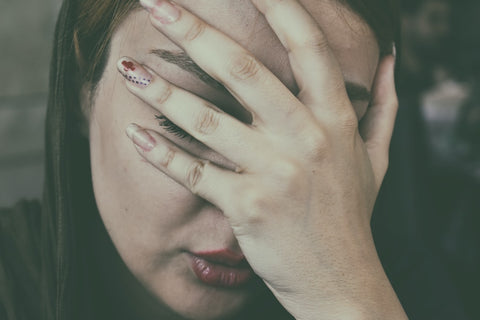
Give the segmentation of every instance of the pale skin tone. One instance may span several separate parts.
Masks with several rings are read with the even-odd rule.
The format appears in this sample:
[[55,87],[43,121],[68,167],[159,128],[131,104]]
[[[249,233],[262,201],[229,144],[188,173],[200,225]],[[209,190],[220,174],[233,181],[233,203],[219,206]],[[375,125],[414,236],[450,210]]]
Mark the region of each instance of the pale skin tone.
[[[388,165],[388,149],[397,108],[393,77],[394,58],[389,56],[379,60],[378,46],[370,29],[353,13],[331,1],[258,0],[244,1],[178,1],[179,16],[166,24],[157,19],[159,10],[133,12],[113,36],[107,68],[97,89],[89,118],[92,171],[96,201],[104,223],[120,255],[133,274],[161,301],[182,316],[203,319],[221,318],[243,307],[251,294],[247,289],[224,290],[199,283],[190,270],[184,252],[226,248],[243,253],[254,270],[289,313],[298,319],[402,319],[406,317],[377,257],[369,224],[374,203]],[[252,116],[239,120],[219,110],[224,110],[241,116],[240,104],[227,94],[209,87],[188,73],[150,53],[157,48],[186,52],[201,68],[225,87]],[[117,59],[127,55],[149,70],[152,80],[150,85],[140,88],[126,82],[116,70]],[[159,127],[154,116],[161,113],[202,143],[175,137]],[[344,80],[372,89],[372,101],[350,100],[345,89]],[[135,145],[123,132],[132,121],[138,125],[126,130]],[[152,138],[149,145],[142,143],[147,132]]]

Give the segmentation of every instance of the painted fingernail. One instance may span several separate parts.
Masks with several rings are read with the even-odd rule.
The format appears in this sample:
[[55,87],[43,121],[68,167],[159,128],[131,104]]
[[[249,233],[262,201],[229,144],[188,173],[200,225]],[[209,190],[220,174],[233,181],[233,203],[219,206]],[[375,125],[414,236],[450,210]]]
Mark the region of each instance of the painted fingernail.
[[180,16],[180,11],[174,4],[167,0],[140,0],[140,4],[148,10],[152,15],[152,16],[163,24],[169,24],[177,21]]
[[126,132],[127,136],[131,139],[134,144],[139,147],[146,152],[150,151],[155,147],[157,143],[153,137],[144,129],[135,124],[132,123],[127,127]]
[[149,85],[152,81],[152,77],[150,73],[143,67],[139,64],[133,60],[127,57],[123,57],[117,62],[117,67],[121,74],[136,87],[143,88]]

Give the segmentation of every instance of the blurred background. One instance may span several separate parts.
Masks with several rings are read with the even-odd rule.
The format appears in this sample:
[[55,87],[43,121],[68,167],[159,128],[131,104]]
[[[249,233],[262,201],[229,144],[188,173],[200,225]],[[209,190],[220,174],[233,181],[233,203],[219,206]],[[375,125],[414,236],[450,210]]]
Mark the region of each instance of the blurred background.
[[[396,143],[401,145],[400,154],[392,155],[407,162],[411,169],[407,178],[413,183],[418,208],[415,219],[427,243],[443,257],[447,268],[459,284],[459,290],[467,304],[472,319],[480,319],[477,303],[480,298],[478,280],[480,251],[480,143],[480,0],[404,0],[402,5],[403,17],[403,39],[398,49],[401,59],[398,82],[400,104],[399,121],[403,124],[396,134]],[[4,75],[0,81],[0,206],[11,206],[20,198],[41,198],[43,179],[43,134],[47,95],[49,60],[55,20],[61,0],[0,0],[0,67]]]
[[402,0],[402,27],[401,62],[397,83],[400,105],[395,138],[399,151],[408,154],[409,159],[399,154],[390,156],[403,159],[410,168],[408,172],[414,195],[414,222],[426,245],[440,260],[453,279],[464,302],[470,319],[480,319],[480,308],[478,308],[480,283],[480,4],[479,0]]
[[43,179],[44,118],[46,113],[49,63],[55,21],[61,0],[0,0],[0,67],[3,75],[0,80],[0,206],[10,206],[21,197],[38,198],[41,194]]

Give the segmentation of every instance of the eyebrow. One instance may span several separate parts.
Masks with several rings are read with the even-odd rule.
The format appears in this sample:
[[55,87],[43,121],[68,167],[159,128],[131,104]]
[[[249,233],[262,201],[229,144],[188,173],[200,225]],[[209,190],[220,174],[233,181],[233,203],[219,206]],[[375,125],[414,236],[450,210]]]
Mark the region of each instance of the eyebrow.
[[[179,51],[173,51],[162,49],[152,49],[151,53],[169,63],[175,64],[182,69],[190,73],[211,87],[221,90],[228,91],[224,86],[199,67],[185,52]],[[345,81],[345,85],[347,93],[351,101],[365,101],[370,102],[371,98],[371,92],[365,87],[357,83],[349,81]]]

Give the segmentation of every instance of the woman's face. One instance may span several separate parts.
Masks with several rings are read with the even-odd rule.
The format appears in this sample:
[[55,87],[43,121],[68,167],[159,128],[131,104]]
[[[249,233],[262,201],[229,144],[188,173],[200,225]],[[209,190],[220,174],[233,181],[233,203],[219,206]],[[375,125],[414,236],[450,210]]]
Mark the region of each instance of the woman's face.
[[[165,132],[155,117],[159,113],[128,92],[124,84],[125,80],[117,70],[117,60],[123,56],[129,56],[146,65],[168,80],[212,102],[219,107],[245,121],[249,119],[234,99],[223,91],[204,82],[191,72],[180,68],[178,54],[181,50],[154,28],[149,21],[146,11],[139,10],[130,14],[113,36],[106,69],[97,89],[89,118],[92,173],[96,202],[107,230],[124,262],[141,283],[161,301],[181,315],[207,319],[225,316],[243,307],[252,295],[252,285],[222,286],[209,283],[197,275],[192,264],[192,254],[215,252],[227,249],[239,256],[241,252],[227,220],[217,208],[188,191],[142,159],[125,133],[125,129],[132,121],[150,129]],[[237,41],[259,58],[293,92],[297,91],[286,52],[264,19],[248,0],[177,0],[181,4]],[[370,90],[374,78],[379,57],[378,45],[372,32],[358,17],[334,1],[326,0],[301,0],[324,31],[339,62],[346,81],[357,84]],[[229,163],[219,155],[194,141],[166,133],[169,137],[186,150],[229,168]],[[352,101],[360,120],[368,105],[367,99],[360,97]],[[227,266],[226,272],[245,272]]]

